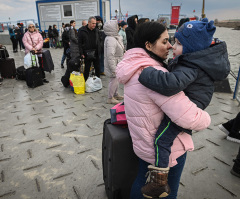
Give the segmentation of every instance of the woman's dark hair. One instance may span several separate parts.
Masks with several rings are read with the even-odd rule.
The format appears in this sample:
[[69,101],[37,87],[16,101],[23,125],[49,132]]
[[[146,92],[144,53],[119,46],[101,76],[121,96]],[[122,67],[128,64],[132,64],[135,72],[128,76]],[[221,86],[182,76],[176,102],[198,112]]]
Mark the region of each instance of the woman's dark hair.
[[49,29],[52,29],[52,27],[53,26],[49,25]]
[[75,21],[76,20],[71,20],[70,23],[71,26]]
[[70,25],[71,24],[67,23],[66,22],[65,27],[70,27]]
[[134,35],[134,39],[135,47],[137,47],[142,48],[146,50],[146,42],[150,42],[151,44],[155,44],[155,43],[160,37],[162,33],[166,30],[167,30],[166,27],[158,22],[146,22],[138,26],[136,30]]

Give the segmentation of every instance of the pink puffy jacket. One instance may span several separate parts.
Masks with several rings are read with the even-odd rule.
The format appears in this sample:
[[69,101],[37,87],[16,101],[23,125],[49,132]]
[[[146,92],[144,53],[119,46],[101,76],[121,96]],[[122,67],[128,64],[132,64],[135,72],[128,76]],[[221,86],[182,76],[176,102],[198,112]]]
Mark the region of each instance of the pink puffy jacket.
[[26,54],[34,48],[37,50],[41,50],[43,46],[43,39],[41,34],[36,30],[32,33],[28,31],[24,34],[24,36],[22,40],[25,47],[25,54]]
[[[197,130],[198,131],[207,128],[210,124],[211,120],[208,113],[200,109],[182,92],[170,97],[164,96],[153,91],[143,86],[138,80],[140,74],[143,68],[150,66],[163,71],[168,71],[161,64],[150,57],[143,48],[134,48],[127,51],[124,56],[122,61],[117,66],[116,71],[116,75],[119,81],[124,84],[124,97],[125,109],[128,125],[133,143],[133,148],[136,155],[145,161],[154,164],[155,160],[154,141],[156,132],[164,116],[164,113],[175,123],[180,126],[187,129]],[[189,134],[182,132],[176,138],[171,149],[171,154],[169,160],[169,166],[171,167],[177,164],[176,159],[187,151],[191,151],[194,147],[192,139]]]

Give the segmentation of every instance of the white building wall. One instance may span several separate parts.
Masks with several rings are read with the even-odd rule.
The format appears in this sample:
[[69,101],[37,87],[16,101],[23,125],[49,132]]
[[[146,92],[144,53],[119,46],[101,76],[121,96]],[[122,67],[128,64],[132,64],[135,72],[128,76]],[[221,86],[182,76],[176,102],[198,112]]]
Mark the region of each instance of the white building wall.
[[[76,20],[76,27],[77,29],[81,27],[82,25],[82,21],[84,20],[88,20],[89,17],[92,16],[100,15],[100,1],[98,0],[85,0],[67,1],[61,0],[58,2],[40,2],[37,4],[38,8],[39,19],[40,25],[42,30],[48,30],[49,25],[57,24],[56,25],[59,30],[62,25],[62,23],[68,23],[72,20]],[[109,0],[102,0],[102,16],[104,21],[111,19],[110,18],[110,4]],[[66,11],[71,10],[71,13]]]

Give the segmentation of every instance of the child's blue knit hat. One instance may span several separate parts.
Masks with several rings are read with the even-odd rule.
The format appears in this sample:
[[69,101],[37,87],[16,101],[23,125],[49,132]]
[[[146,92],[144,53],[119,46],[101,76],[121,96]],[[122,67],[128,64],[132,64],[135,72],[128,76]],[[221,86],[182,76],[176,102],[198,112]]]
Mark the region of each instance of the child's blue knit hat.
[[175,34],[175,38],[177,38],[182,45],[183,47],[183,54],[189,53],[201,50],[208,48],[211,44],[213,38],[213,34],[215,33],[216,28],[213,21],[208,22],[208,21],[207,17],[201,20],[203,21],[192,21],[184,23],[178,30]]

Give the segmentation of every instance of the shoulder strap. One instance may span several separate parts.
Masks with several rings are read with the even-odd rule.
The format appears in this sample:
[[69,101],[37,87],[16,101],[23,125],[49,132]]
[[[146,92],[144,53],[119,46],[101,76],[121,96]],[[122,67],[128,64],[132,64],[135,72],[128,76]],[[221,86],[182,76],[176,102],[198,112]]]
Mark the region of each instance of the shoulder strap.
[[29,36],[31,40],[33,46],[35,49],[35,46],[30,34],[29,35]]
[[120,45],[122,47],[123,51],[125,51],[124,46],[120,43],[116,37],[114,37]]

